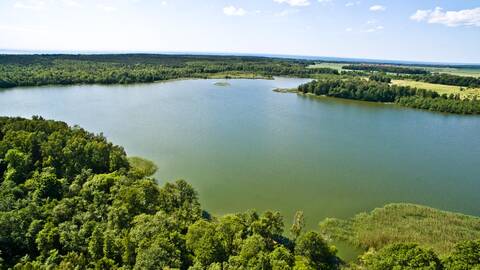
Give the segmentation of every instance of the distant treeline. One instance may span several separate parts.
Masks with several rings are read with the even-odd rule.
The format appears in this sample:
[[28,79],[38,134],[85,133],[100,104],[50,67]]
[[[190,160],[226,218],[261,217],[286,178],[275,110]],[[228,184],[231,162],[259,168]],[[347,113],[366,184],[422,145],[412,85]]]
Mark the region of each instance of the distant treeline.
[[254,57],[215,56],[163,55],[135,54],[127,54],[123,55],[0,55],[0,88],[7,88],[19,86],[24,86],[84,84],[118,84],[140,83],[182,78],[208,78],[212,76],[222,76],[227,78],[231,76],[242,77],[250,77],[254,76],[261,77],[284,76],[309,77],[313,74],[338,74],[337,70],[325,68],[307,68],[312,62],[300,60]]
[[458,95],[440,95],[436,92],[428,90],[413,88],[406,86],[391,85],[373,80],[366,80],[357,78],[347,79],[333,79],[316,80],[299,86],[298,90],[303,93],[311,93],[317,95],[323,95],[333,97],[357,100],[380,102],[393,102],[404,106],[442,112],[462,114],[480,114],[480,101],[475,99],[471,100],[461,100]]
[[[444,73],[432,73],[424,69],[399,66],[386,65],[368,64],[352,64],[341,67],[346,70],[371,72],[375,72],[375,74],[369,76],[374,76],[378,73],[383,73],[387,76],[381,76],[384,78],[388,77],[393,78],[407,79],[436,84],[452,85],[466,87],[480,87],[480,78],[478,78],[467,76],[462,76]],[[368,75],[368,73],[364,73],[363,76]],[[381,78],[377,76],[373,79]]]
[[351,64],[353,65],[346,65],[342,67],[343,69],[350,70],[371,71],[390,73],[403,74],[429,74],[428,70],[423,69],[407,67],[403,67],[390,65],[384,65],[362,64],[358,65]]
[[453,85],[455,86],[470,87],[474,88],[476,87],[480,87],[480,78],[471,77],[467,76],[462,76],[442,73],[440,74],[433,74],[426,76],[421,76],[415,75],[409,76],[406,78],[435,84]]

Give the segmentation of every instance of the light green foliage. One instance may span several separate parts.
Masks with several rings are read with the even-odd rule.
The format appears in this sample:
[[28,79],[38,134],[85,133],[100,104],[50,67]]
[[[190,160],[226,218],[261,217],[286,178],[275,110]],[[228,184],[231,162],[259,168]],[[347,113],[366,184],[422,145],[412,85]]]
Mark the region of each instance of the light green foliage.
[[323,234],[329,237],[347,241],[353,244],[367,249],[371,248],[380,249],[386,245],[394,243],[417,243],[432,249],[439,254],[442,255],[449,253],[452,249],[454,245],[462,241],[474,239],[480,239],[480,218],[466,215],[438,210],[428,207],[410,204],[390,204],[382,208],[378,208],[369,213],[362,213],[349,220],[327,219],[320,224],[320,229]]
[[303,211],[297,211],[295,214],[292,226],[291,225],[290,231],[296,240],[299,236],[302,232],[305,226],[305,220]]
[[292,253],[286,247],[282,246],[277,246],[269,255],[270,264],[272,268],[272,270],[288,270],[292,269],[292,265],[294,265],[294,257]]
[[97,226],[93,231],[88,244],[88,251],[92,259],[97,260],[102,258],[103,256],[103,247],[104,239],[103,230],[104,229],[99,226]]
[[154,175],[158,168],[153,162],[139,157],[129,157],[128,160],[130,167],[131,173],[136,174],[134,175],[138,178],[148,177]]
[[472,241],[465,241],[460,243],[455,246],[452,252],[444,261],[444,265],[446,270],[480,270],[480,240]]
[[216,234],[216,228],[215,224],[209,222],[204,220],[200,220],[195,223],[189,227],[188,232],[186,236],[186,240],[187,248],[193,251],[195,257],[195,261],[202,265],[206,266],[211,264],[215,262],[220,262],[225,260],[226,255],[224,249],[220,240]]
[[374,270],[396,269],[401,270],[412,270],[416,269],[423,270],[438,270],[442,269],[442,265],[439,259],[433,251],[422,248],[415,244],[394,244],[384,248],[377,252],[366,253],[361,259],[363,265],[365,265],[367,269]]
[[37,244],[38,250],[41,254],[45,256],[51,252],[53,250],[58,250],[60,247],[60,241],[59,230],[53,223],[49,222],[44,225],[43,229],[39,232],[35,241]]
[[6,181],[12,181],[16,183],[21,183],[28,176],[29,168],[31,165],[31,161],[29,156],[19,150],[15,149],[9,149],[5,155],[4,160],[7,164],[7,170],[4,177]]

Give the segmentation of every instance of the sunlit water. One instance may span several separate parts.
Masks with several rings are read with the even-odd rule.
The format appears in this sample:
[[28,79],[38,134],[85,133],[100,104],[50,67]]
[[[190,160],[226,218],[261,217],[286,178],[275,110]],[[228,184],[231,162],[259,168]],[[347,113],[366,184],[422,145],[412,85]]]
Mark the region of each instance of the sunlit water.
[[273,80],[229,80],[230,86],[215,86],[216,80],[192,80],[125,86],[85,86],[18,88],[0,92],[0,115],[31,117],[37,115],[79,125],[95,133],[103,132],[108,139],[124,147],[129,155],[137,155],[153,160],[160,167],[156,177],[160,183],[177,179],[187,179],[199,193],[202,206],[212,214],[222,214],[254,208],[260,211],[272,209],[281,211],[288,227],[295,211],[304,210],[309,228],[315,228],[317,223],[326,217],[346,218],[391,202],[405,202],[416,203],[480,216],[480,117],[449,115],[402,108],[397,106],[275,93],[272,89],[278,87],[294,87],[307,80],[297,79],[277,79]]

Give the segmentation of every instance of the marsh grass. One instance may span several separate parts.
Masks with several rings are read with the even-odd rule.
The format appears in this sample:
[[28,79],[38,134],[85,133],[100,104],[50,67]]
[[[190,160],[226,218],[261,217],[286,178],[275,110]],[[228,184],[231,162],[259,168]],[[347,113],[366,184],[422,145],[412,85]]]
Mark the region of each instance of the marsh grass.
[[320,230],[327,238],[346,241],[354,245],[365,249],[372,248],[378,249],[392,243],[417,243],[423,246],[431,248],[440,255],[444,255],[450,252],[455,244],[461,241],[468,240],[480,239],[480,218],[457,213],[449,212],[423,206],[411,204],[389,204],[382,208],[378,208],[368,213],[361,213],[349,220],[333,219],[327,219],[320,223]]

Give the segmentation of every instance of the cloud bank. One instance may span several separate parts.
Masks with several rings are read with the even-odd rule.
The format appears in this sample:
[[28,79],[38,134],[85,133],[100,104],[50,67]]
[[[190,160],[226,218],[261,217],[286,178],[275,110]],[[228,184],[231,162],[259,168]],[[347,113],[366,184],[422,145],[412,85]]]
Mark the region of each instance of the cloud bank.
[[281,3],[285,3],[291,6],[306,6],[310,5],[310,1],[308,0],[274,0],[274,2]]
[[386,9],[386,7],[381,5],[374,5],[369,8],[371,12],[372,11],[377,12],[385,11]]
[[468,9],[456,11],[444,11],[441,7],[437,7],[433,10],[417,10],[409,19],[416,21],[421,22],[425,21],[431,24],[442,24],[450,27],[465,26],[471,26],[480,27],[480,7],[472,9]]
[[246,12],[243,8],[232,6],[226,6],[228,7],[224,7],[223,10],[224,14],[228,16],[243,16],[247,13]]

